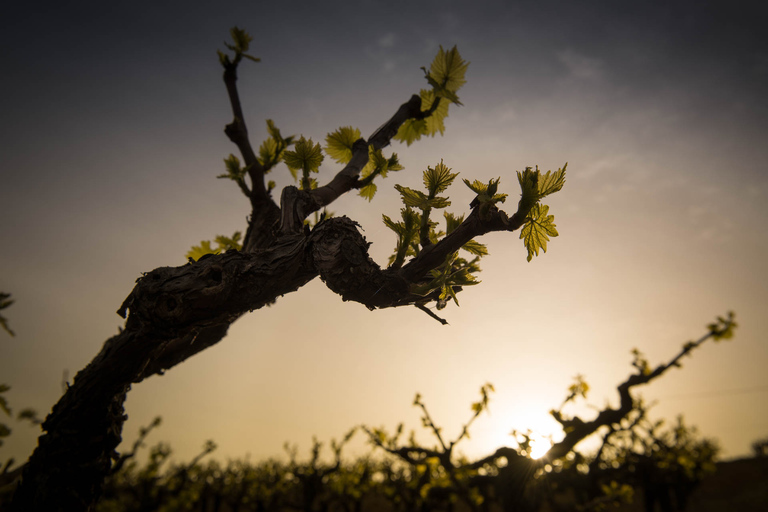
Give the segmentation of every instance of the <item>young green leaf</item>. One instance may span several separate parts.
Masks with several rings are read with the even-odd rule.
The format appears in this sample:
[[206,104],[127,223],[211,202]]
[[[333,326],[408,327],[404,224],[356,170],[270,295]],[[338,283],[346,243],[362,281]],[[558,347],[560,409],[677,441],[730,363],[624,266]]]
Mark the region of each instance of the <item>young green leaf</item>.
[[476,180],[470,183],[467,179],[462,180],[473,191],[478,194],[475,200],[471,204],[474,208],[478,203],[481,207],[481,211],[485,210],[492,204],[499,202],[504,203],[508,194],[497,194],[498,185],[500,181],[500,177],[496,179],[492,179],[486,184]]
[[382,214],[383,221],[387,227],[394,231],[398,236],[402,236],[405,232],[404,228],[404,224],[401,222],[394,222],[389,216]]
[[425,296],[430,294],[437,290],[440,290],[437,302],[436,309],[443,309],[449,299],[453,299],[457,306],[459,304],[455,287],[460,287],[478,284],[480,282],[471,274],[480,270],[476,264],[477,258],[470,262],[458,257],[458,253],[456,252],[447,256],[443,264],[428,273],[432,278],[429,282],[415,283],[411,285],[410,292],[418,295]]
[[528,167],[522,172],[517,172],[519,182],[521,187],[522,195],[520,202],[519,208],[524,211],[543,198],[560,190],[564,187],[567,162],[563,168],[555,172],[549,171],[545,174],[541,174],[537,166],[535,171]]
[[395,252],[389,259],[389,265],[395,268],[399,268],[402,264],[406,256],[415,256],[414,244],[417,246],[420,221],[420,215],[409,207],[401,209],[402,222],[395,222],[386,215],[381,215],[386,226],[393,230],[398,236],[398,240]]
[[554,173],[550,170],[545,174],[540,176],[538,183],[538,191],[539,199],[559,191],[563,188],[565,181],[565,174],[567,166],[567,162],[563,167]]
[[373,201],[372,200],[376,193],[378,188],[375,183],[371,182],[358,190],[358,194],[369,201]]
[[463,245],[461,249],[468,251],[468,252],[477,256],[485,256],[489,254],[486,246],[483,244],[474,240],[470,240],[470,241]]
[[456,216],[453,214],[448,212],[444,212],[444,217],[446,221],[446,234],[449,234],[453,231],[462,223],[464,219],[464,215]]
[[326,144],[325,151],[332,159],[339,163],[344,164],[348,163],[352,157],[352,149],[355,141],[361,138],[361,133],[359,129],[349,126],[341,127],[326,136]]
[[302,136],[296,143],[293,151],[285,151],[284,156],[284,160],[287,166],[294,171],[299,170],[305,170],[309,172],[318,172],[319,167],[324,158],[319,144],[314,144],[311,138],[307,140]]
[[518,180],[521,188],[521,198],[518,207],[520,211],[528,211],[539,200],[538,191],[538,186],[539,174],[538,170],[534,171],[531,167],[526,167],[523,172],[517,171]]
[[[440,101],[433,113],[426,118],[425,135],[434,136],[439,132],[442,136],[445,130],[444,120],[448,117],[450,103],[447,101]],[[420,94],[422,102],[421,110],[426,111],[430,110],[435,102],[440,98],[431,90],[421,90]]]
[[423,176],[424,185],[429,192],[430,196],[434,197],[435,195],[444,191],[450,186],[455,178],[460,173],[450,173],[451,169],[444,165],[442,159],[441,162],[434,167],[428,167]]
[[272,119],[266,119],[267,128],[268,132],[271,138],[275,139],[277,141],[286,141],[290,145],[295,137],[296,136],[290,136],[284,139],[281,134],[280,130],[277,127]]
[[397,133],[393,138],[398,141],[405,142],[409,146],[414,142],[420,139],[422,135],[426,135],[427,131],[427,124],[425,119],[407,119],[400,127]]
[[244,30],[237,27],[232,27],[230,30],[230,34],[232,39],[234,43],[234,47],[227,45],[231,50],[240,52],[244,52],[248,51],[249,45],[253,38]]
[[[449,106],[449,102],[445,101],[441,101],[432,114],[424,119],[407,119],[401,126],[394,139],[405,143],[409,146],[423,136],[433,136],[437,133],[443,134],[445,129],[444,120],[448,115]],[[430,110],[433,104],[437,99],[433,90],[424,89],[420,91],[421,103],[421,111],[426,112]]]
[[242,244],[240,243],[241,233],[242,232],[236,231],[232,237],[228,237],[221,235],[216,236],[215,241],[217,244],[220,251],[235,250],[242,250]]
[[400,192],[403,202],[406,206],[418,208],[424,210],[431,208],[443,208],[449,206],[450,202],[447,198],[439,197],[430,198],[422,192],[398,185],[394,187]]
[[429,198],[423,192],[406,187],[404,187],[398,184],[394,187],[400,192],[403,203],[408,207],[413,207],[423,209],[429,208]]
[[259,62],[262,60],[249,54],[241,53],[242,57],[244,57],[254,62]]
[[398,161],[397,153],[393,153],[389,158],[385,158],[381,150],[374,150],[373,146],[369,146],[369,160],[365,167],[361,170],[361,179],[369,182],[358,191],[360,196],[364,197],[370,201],[377,190],[377,186],[373,183],[373,179],[380,175],[384,179],[390,171],[396,172],[405,168]]
[[396,153],[393,153],[387,160],[387,170],[392,172],[403,170],[404,166],[399,163],[398,157]]
[[314,144],[311,138],[308,140],[302,136],[296,143],[293,151],[285,150],[283,158],[290,171],[294,178],[297,179],[297,171],[302,170],[302,188],[306,190],[313,188],[311,185],[313,180],[308,177],[310,173],[319,171],[319,167],[324,158],[320,144]]
[[186,253],[185,258],[191,259],[195,261],[199,260],[203,256],[209,254],[217,254],[218,252],[211,247],[211,241],[207,240],[203,240],[199,246],[194,246]]
[[283,138],[279,130],[271,119],[267,119],[266,123],[268,132],[270,137],[263,141],[259,149],[259,162],[264,168],[265,173],[269,172],[274,166],[282,160],[285,151],[287,147],[293,144],[294,136]]
[[198,246],[194,246],[189,250],[185,256],[187,259],[191,259],[195,261],[208,254],[218,254],[223,251],[234,250],[242,250],[242,244],[240,241],[242,234],[237,230],[230,238],[219,234],[214,240],[218,247],[214,249],[211,244],[211,241],[205,240]]
[[270,170],[280,159],[282,155],[277,141],[271,137],[262,142],[259,148],[259,163],[266,169]]
[[260,59],[246,53],[253,38],[245,31],[237,27],[233,27],[229,32],[234,44],[224,43],[227,48],[235,53],[234,61],[231,61],[229,57],[220,51],[217,51],[220,62],[225,68],[233,64],[236,66],[243,57],[255,62],[260,62]]
[[441,45],[438,53],[432,63],[429,72],[425,75],[428,81],[438,95],[446,98],[455,103],[460,104],[458,98],[455,94],[466,82],[464,77],[469,64],[461,58],[456,46],[446,52]]
[[542,205],[536,202],[531,209],[524,225],[521,231],[520,237],[528,251],[527,261],[531,261],[534,254],[538,256],[539,249],[546,253],[546,247],[550,236],[554,237],[559,235],[553,222],[555,216],[547,215],[549,208],[547,205]]

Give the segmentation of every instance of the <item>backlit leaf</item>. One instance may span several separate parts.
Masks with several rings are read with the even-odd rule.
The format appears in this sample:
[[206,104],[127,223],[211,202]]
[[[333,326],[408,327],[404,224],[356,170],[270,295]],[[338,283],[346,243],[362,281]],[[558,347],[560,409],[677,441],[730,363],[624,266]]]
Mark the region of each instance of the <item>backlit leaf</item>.
[[242,250],[242,245],[240,242],[241,232],[237,231],[233,235],[232,237],[227,237],[222,235],[218,235],[215,239],[216,244],[217,243],[219,250],[223,251],[232,250]]
[[428,167],[423,176],[424,185],[432,196],[433,196],[446,190],[452,183],[458,173],[450,173],[451,169],[444,165],[442,159],[441,162],[434,167]]
[[521,231],[520,237],[528,251],[527,261],[531,261],[534,254],[538,256],[539,248],[545,253],[549,237],[559,236],[553,221],[555,216],[547,215],[549,208],[547,205],[542,205],[536,202],[531,209],[524,225]]
[[398,141],[405,142],[409,146],[414,142],[420,139],[422,135],[426,135],[426,121],[423,119],[407,119],[400,127],[397,133],[393,138]]
[[326,144],[325,151],[332,159],[339,163],[344,164],[348,163],[352,157],[352,150],[354,142],[361,138],[361,133],[359,129],[349,126],[341,127],[326,136]]
[[287,150],[284,154],[284,161],[289,168],[293,172],[300,170],[307,172],[318,172],[320,165],[324,158],[320,145],[313,142],[312,139],[306,139],[302,136],[296,143],[293,150]]
[[535,203],[547,196],[561,190],[565,182],[566,163],[563,168],[555,172],[549,171],[545,174],[541,173],[537,166],[535,170],[529,167],[522,172],[517,172],[519,182],[521,187],[522,195],[519,206],[522,211],[524,211]]
[[377,185],[374,183],[369,183],[369,184],[361,188],[358,193],[362,197],[370,201],[372,200],[377,190]]
[[[441,101],[433,113],[425,119],[407,119],[401,126],[394,139],[402,142],[406,142],[408,146],[425,135],[432,136],[439,132],[442,136],[445,130],[444,119],[448,116],[449,102],[445,101]],[[435,94],[432,90],[424,89],[420,91],[421,103],[421,112],[429,111],[436,98]]]
[[391,218],[386,215],[382,215],[383,221],[385,225],[394,231],[399,235],[402,235],[404,232],[404,227],[403,223],[399,222],[394,222]]
[[424,210],[432,208],[444,208],[450,205],[450,200],[443,197],[435,197],[430,199],[427,195],[422,192],[398,185],[394,186],[401,194],[403,202],[406,206],[417,208]]
[[200,246],[194,246],[189,250],[185,256],[187,259],[191,259],[195,261],[208,254],[218,254],[224,251],[233,250],[242,250],[242,244],[240,241],[242,234],[237,230],[230,238],[219,234],[214,240],[217,245],[216,250],[212,246],[212,242],[208,240],[201,241]]
[[505,202],[507,194],[496,194],[500,180],[500,178],[489,180],[488,184],[475,180],[472,182],[466,179],[463,180],[466,185],[473,191],[478,194],[476,200],[481,204],[487,204],[485,203],[493,204],[497,202]]
[[420,191],[414,190],[410,188],[399,185],[395,185],[395,187],[400,193],[404,204],[409,207],[413,207],[423,209],[429,208],[429,200],[426,194]]
[[252,41],[252,37],[244,30],[237,27],[230,28],[230,35],[234,43],[234,47],[230,47],[230,45],[226,45],[231,49],[242,53],[248,51],[250,42]]
[[455,45],[451,50],[445,51],[441,45],[438,53],[432,63],[428,75],[428,79],[434,87],[450,92],[454,93],[466,83],[465,76],[469,63],[463,60]]
[[467,251],[472,254],[479,256],[484,256],[488,255],[487,247],[483,244],[474,240],[470,240],[470,241],[463,245],[462,249]]
[[[448,116],[450,102],[441,100],[435,111],[430,116],[426,118],[425,135],[432,136],[436,135],[438,132],[442,135],[445,129],[444,121]],[[438,99],[432,90],[421,90],[420,94],[422,101],[421,111],[428,111],[432,106],[433,102]]]
[[291,136],[283,138],[279,130],[271,119],[267,119],[266,123],[268,132],[270,137],[263,141],[259,149],[259,161],[265,169],[265,172],[269,172],[276,164],[282,160],[286,148],[292,144],[295,137]]
[[185,257],[192,260],[197,261],[203,256],[207,254],[217,254],[218,252],[211,247],[211,241],[207,240],[203,240],[199,246],[194,246],[186,253]]
[[446,220],[446,234],[449,234],[455,229],[462,223],[464,219],[463,215],[457,217],[453,214],[448,212],[444,212],[444,217]]
[[550,169],[546,174],[540,176],[538,183],[538,191],[539,199],[558,191],[563,188],[565,181],[565,175],[567,163],[562,168],[553,173]]

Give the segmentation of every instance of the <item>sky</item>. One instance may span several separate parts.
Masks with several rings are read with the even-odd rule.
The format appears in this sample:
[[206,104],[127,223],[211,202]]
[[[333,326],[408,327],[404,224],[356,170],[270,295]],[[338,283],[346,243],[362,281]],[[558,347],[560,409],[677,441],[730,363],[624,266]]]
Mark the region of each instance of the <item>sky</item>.
[[[253,144],[266,138],[265,119],[273,119],[282,132],[321,140],[339,126],[355,126],[368,136],[426,84],[420,66],[428,66],[439,48],[456,46],[470,64],[459,108],[451,107],[444,135],[393,147],[406,169],[385,179],[372,203],[350,194],[329,208],[360,223],[374,259],[384,266],[396,243],[380,215],[398,216],[400,205],[394,184],[420,188],[422,171],[442,161],[465,179],[499,178],[513,210],[519,193],[515,172],[529,166],[555,170],[568,163],[565,189],[548,199],[560,235],[530,264],[517,232],[483,236],[491,254],[482,260],[481,284],[460,292],[460,306],[443,309],[444,327],[413,307],[370,312],[360,304],[343,302],[318,280],[235,322],[225,340],[166,373],[134,386],[127,399],[126,443],[158,414],[164,421],[148,442],[169,441],[179,461],[191,459],[209,438],[219,444],[216,459],[280,457],[287,441],[307,456],[313,436],[326,443],[359,424],[420,429],[419,411],[411,405],[417,391],[448,438],[458,436],[483,383],[493,383],[489,414],[478,419],[461,451],[477,458],[513,441],[511,429],[558,437],[559,427],[546,412],[559,406],[577,374],[590,383],[589,404],[617,404],[616,386],[632,371],[630,350],[640,348],[653,365],[671,359],[685,342],[705,334],[707,323],[733,309],[739,326],[734,340],[705,344],[677,370],[639,391],[653,405],[651,418],[673,420],[680,414],[705,437],[718,439],[724,459],[749,455],[751,442],[768,436],[768,342],[768,272],[768,143],[768,42],[763,25],[768,9],[760,2],[419,2],[115,2],[106,3],[15,2],[3,6],[0,21],[0,201],[1,209],[0,291],[11,292],[16,303],[3,312],[17,337],[0,334],[0,381],[13,386],[7,397],[13,408],[32,407],[45,415],[62,393],[62,382],[85,366],[123,322],[115,313],[140,274],[161,266],[184,265],[187,250],[202,240],[244,229],[249,204],[233,183],[215,179],[224,171],[223,159],[237,150],[222,132],[231,115],[216,53],[235,24],[252,33],[251,52],[263,61],[243,64],[238,83]],[[0,460],[27,458],[40,431],[12,423],[15,432],[0,449]],[[448,191],[454,213],[468,213],[472,192],[457,181]],[[340,168],[326,157],[318,181],[328,181]],[[292,182],[284,166],[269,176],[282,187]],[[360,436],[351,445],[350,456],[368,452]],[[585,406],[572,410],[589,418],[595,411]]]

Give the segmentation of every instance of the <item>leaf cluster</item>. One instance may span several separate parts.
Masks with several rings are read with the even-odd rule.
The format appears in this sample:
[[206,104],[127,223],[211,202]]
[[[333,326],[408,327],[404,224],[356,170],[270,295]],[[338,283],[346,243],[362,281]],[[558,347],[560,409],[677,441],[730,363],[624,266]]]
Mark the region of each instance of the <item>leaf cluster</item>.
[[545,174],[541,173],[537,166],[534,172],[529,166],[522,172],[517,173],[519,182],[522,192],[518,207],[518,212],[527,212],[524,225],[521,230],[520,236],[528,252],[527,261],[531,261],[534,255],[538,256],[540,248],[545,253],[549,239],[558,235],[553,215],[548,215],[549,207],[540,203],[541,199],[562,189],[565,182],[566,163],[562,168],[555,172],[549,171]]
[[289,147],[294,144],[295,136],[283,137],[280,131],[275,124],[273,120],[267,118],[267,130],[269,134],[269,138],[265,139],[260,146],[259,150],[258,161],[263,168],[265,173],[271,171],[273,167],[283,160],[285,150]]
[[224,251],[235,250],[237,251],[242,250],[241,231],[236,231],[230,238],[223,235],[216,236],[213,242],[217,245],[214,249],[210,240],[202,240],[199,246],[194,246],[186,253],[185,257],[192,261],[196,261],[208,254],[218,254]]
[[[393,153],[389,158],[385,157],[380,149],[375,149],[372,145],[368,145],[368,162],[360,171],[359,195],[371,201],[377,190],[377,186],[373,181],[378,175],[385,179],[389,171],[398,171],[405,168],[399,163],[397,154]],[[326,135],[326,141],[325,152],[335,161],[342,164],[347,164],[352,158],[354,145],[358,140],[362,140],[360,130],[351,126],[344,126]]]
[[218,50],[217,51],[220,63],[226,68],[230,66],[239,64],[242,58],[246,58],[254,62],[260,62],[260,59],[251,55],[246,53],[253,38],[244,30],[237,27],[230,28],[230,35],[234,44],[224,42],[224,44],[230,51],[234,52],[234,58],[232,59],[224,53]]
[[727,313],[726,317],[718,316],[715,322],[708,324],[709,333],[712,337],[714,341],[719,341],[725,339],[727,340],[733,338],[734,330],[738,325],[734,320],[735,314],[731,311]]
[[500,178],[495,179],[497,180],[492,179],[486,184],[477,180],[470,183],[468,179],[463,180],[467,187],[477,194],[476,198],[472,202],[470,206],[474,208],[479,206],[480,210],[481,219],[487,219],[491,207],[497,203],[504,203],[508,195],[497,193]]
[[[459,173],[454,173],[441,160],[436,166],[427,168],[423,174],[423,184],[426,192],[395,184],[405,207],[401,211],[402,221],[394,221],[386,215],[382,216],[385,225],[395,232],[398,238],[394,254],[389,258],[390,268],[400,268],[408,256],[417,256],[425,247],[436,244],[443,235],[449,234],[463,222],[463,216],[456,216],[449,212],[444,212],[445,231],[438,230],[438,224],[431,219],[432,210],[447,208],[451,203],[448,198],[440,195],[447,190]],[[442,264],[429,271],[427,280],[415,283],[411,287],[411,292],[417,295],[435,298],[438,310],[444,308],[448,300],[453,299],[458,306],[457,292],[463,287],[479,283],[475,276],[480,270],[478,263],[480,257],[488,254],[485,245],[472,240],[461,247],[475,257],[470,260],[460,257],[458,252],[448,254]]]
[[431,87],[420,91],[422,117],[415,119],[409,119],[401,126],[394,138],[409,145],[424,136],[433,136],[437,133],[443,134],[445,128],[444,120],[448,115],[448,108],[450,103],[461,105],[457,93],[460,88],[466,83],[465,76],[469,63],[463,60],[455,45],[451,50],[445,51],[441,45],[438,53],[432,63],[429,70],[422,68],[425,74],[425,78]]
[[[293,150],[288,150],[284,152],[283,159],[295,180],[300,180],[301,190],[307,190],[317,188],[317,182],[314,178],[310,178],[310,173],[318,173],[320,165],[324,158],[320,144],[301,136],[299,140],[295,143]],[[301,176],[297,173],[301,170]]]

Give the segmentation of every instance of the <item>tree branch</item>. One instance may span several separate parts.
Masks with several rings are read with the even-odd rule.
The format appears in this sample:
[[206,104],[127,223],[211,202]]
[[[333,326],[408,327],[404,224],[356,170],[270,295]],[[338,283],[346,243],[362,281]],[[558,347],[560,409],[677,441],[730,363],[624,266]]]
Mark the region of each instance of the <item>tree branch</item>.
[[710,332],[694,342],[686,343],[680,352],[666,364],[660,364],[655,370],[646,372],[641,369],[635,374],[630,375],[627,379],[617,387],[620,399],[620,405],[618,409],[607,408],[601,411],[593,421],[585,422],[577,417],[566,419],[559,413],[552,415],[566,430],[566,434],[563,440],[553,445],[547,454],[539,460],[553,460],[563,457],[573,449],[576,444],[596,431],[601,427],[619,423],[625,417],[634,409],[635,402],[629,391],[634,387],[648,383],[664,374],[670,368],[679,366],[679,360],[684,356],[711,338],[718,339],[728,335],[734,325],[732,314],[727,320],[723,320],[721,325],[710,325]]
[[251,201],[267,201],[269,197],[264,181],[264,170],[257,158],[248,137],[248,133],[236,84],[238,60],[224,64],[225,70],[223,76],[234,117],[233,121],[225,127],[225,133],[232,142],[238,146],[252,181]]
[[443,325],[448,325],[448,321],[440,317],[432,311],[422,304],[416,304],[415,306],[419,309],[424,312],[432,318],[436,320],[442,324]]
[[468,242],[476,237],[495,231],[514,231],[521,228],[529,211],[523,212],[519,210],[511,217],[494,206],[490,206],[486,218],[480,215],[480,208],[473,208],[469,216],[455,229],[436,244],[427,246],[414,258],[402,267],[401,276],[408,281],[415,282],[421,279],[430,270],[442,264],[447,256],[457,251]]
[[392,139],[397,133],[401,125],[410,118],[418,118],[422,115],[421,108],[421,98],[417,95],[413,95],[406,103],[402,104],[393,116],[370,136],[367,142],[361,138],[353,145],[353,155],[350,161],[329,183],[324,186],[308,192],[310,196],[309,207],[306,213],[308,215],[331,203],[345,193],[354,188],[358,188],[359,174],[368,161],[368,145],[373,146],[377,151],[389,145]]
[[279,218],[280,210],[273,200],[264,182],[265,170],[256,156],[250,142],[237,87],[237,67],[240,61],[240,55],[236,55],[234,61],[223,63],[224,69],[223,77],[234,117],[233,121],[225,126],[225,132],[228,137],[238,148],[242,156],[252,183],[250,190],[244,183],[240,187],[250,200],[252,211],[243,242],[243,251],[250,252],[259,248],[269,247],[274,240],[273,228]]

